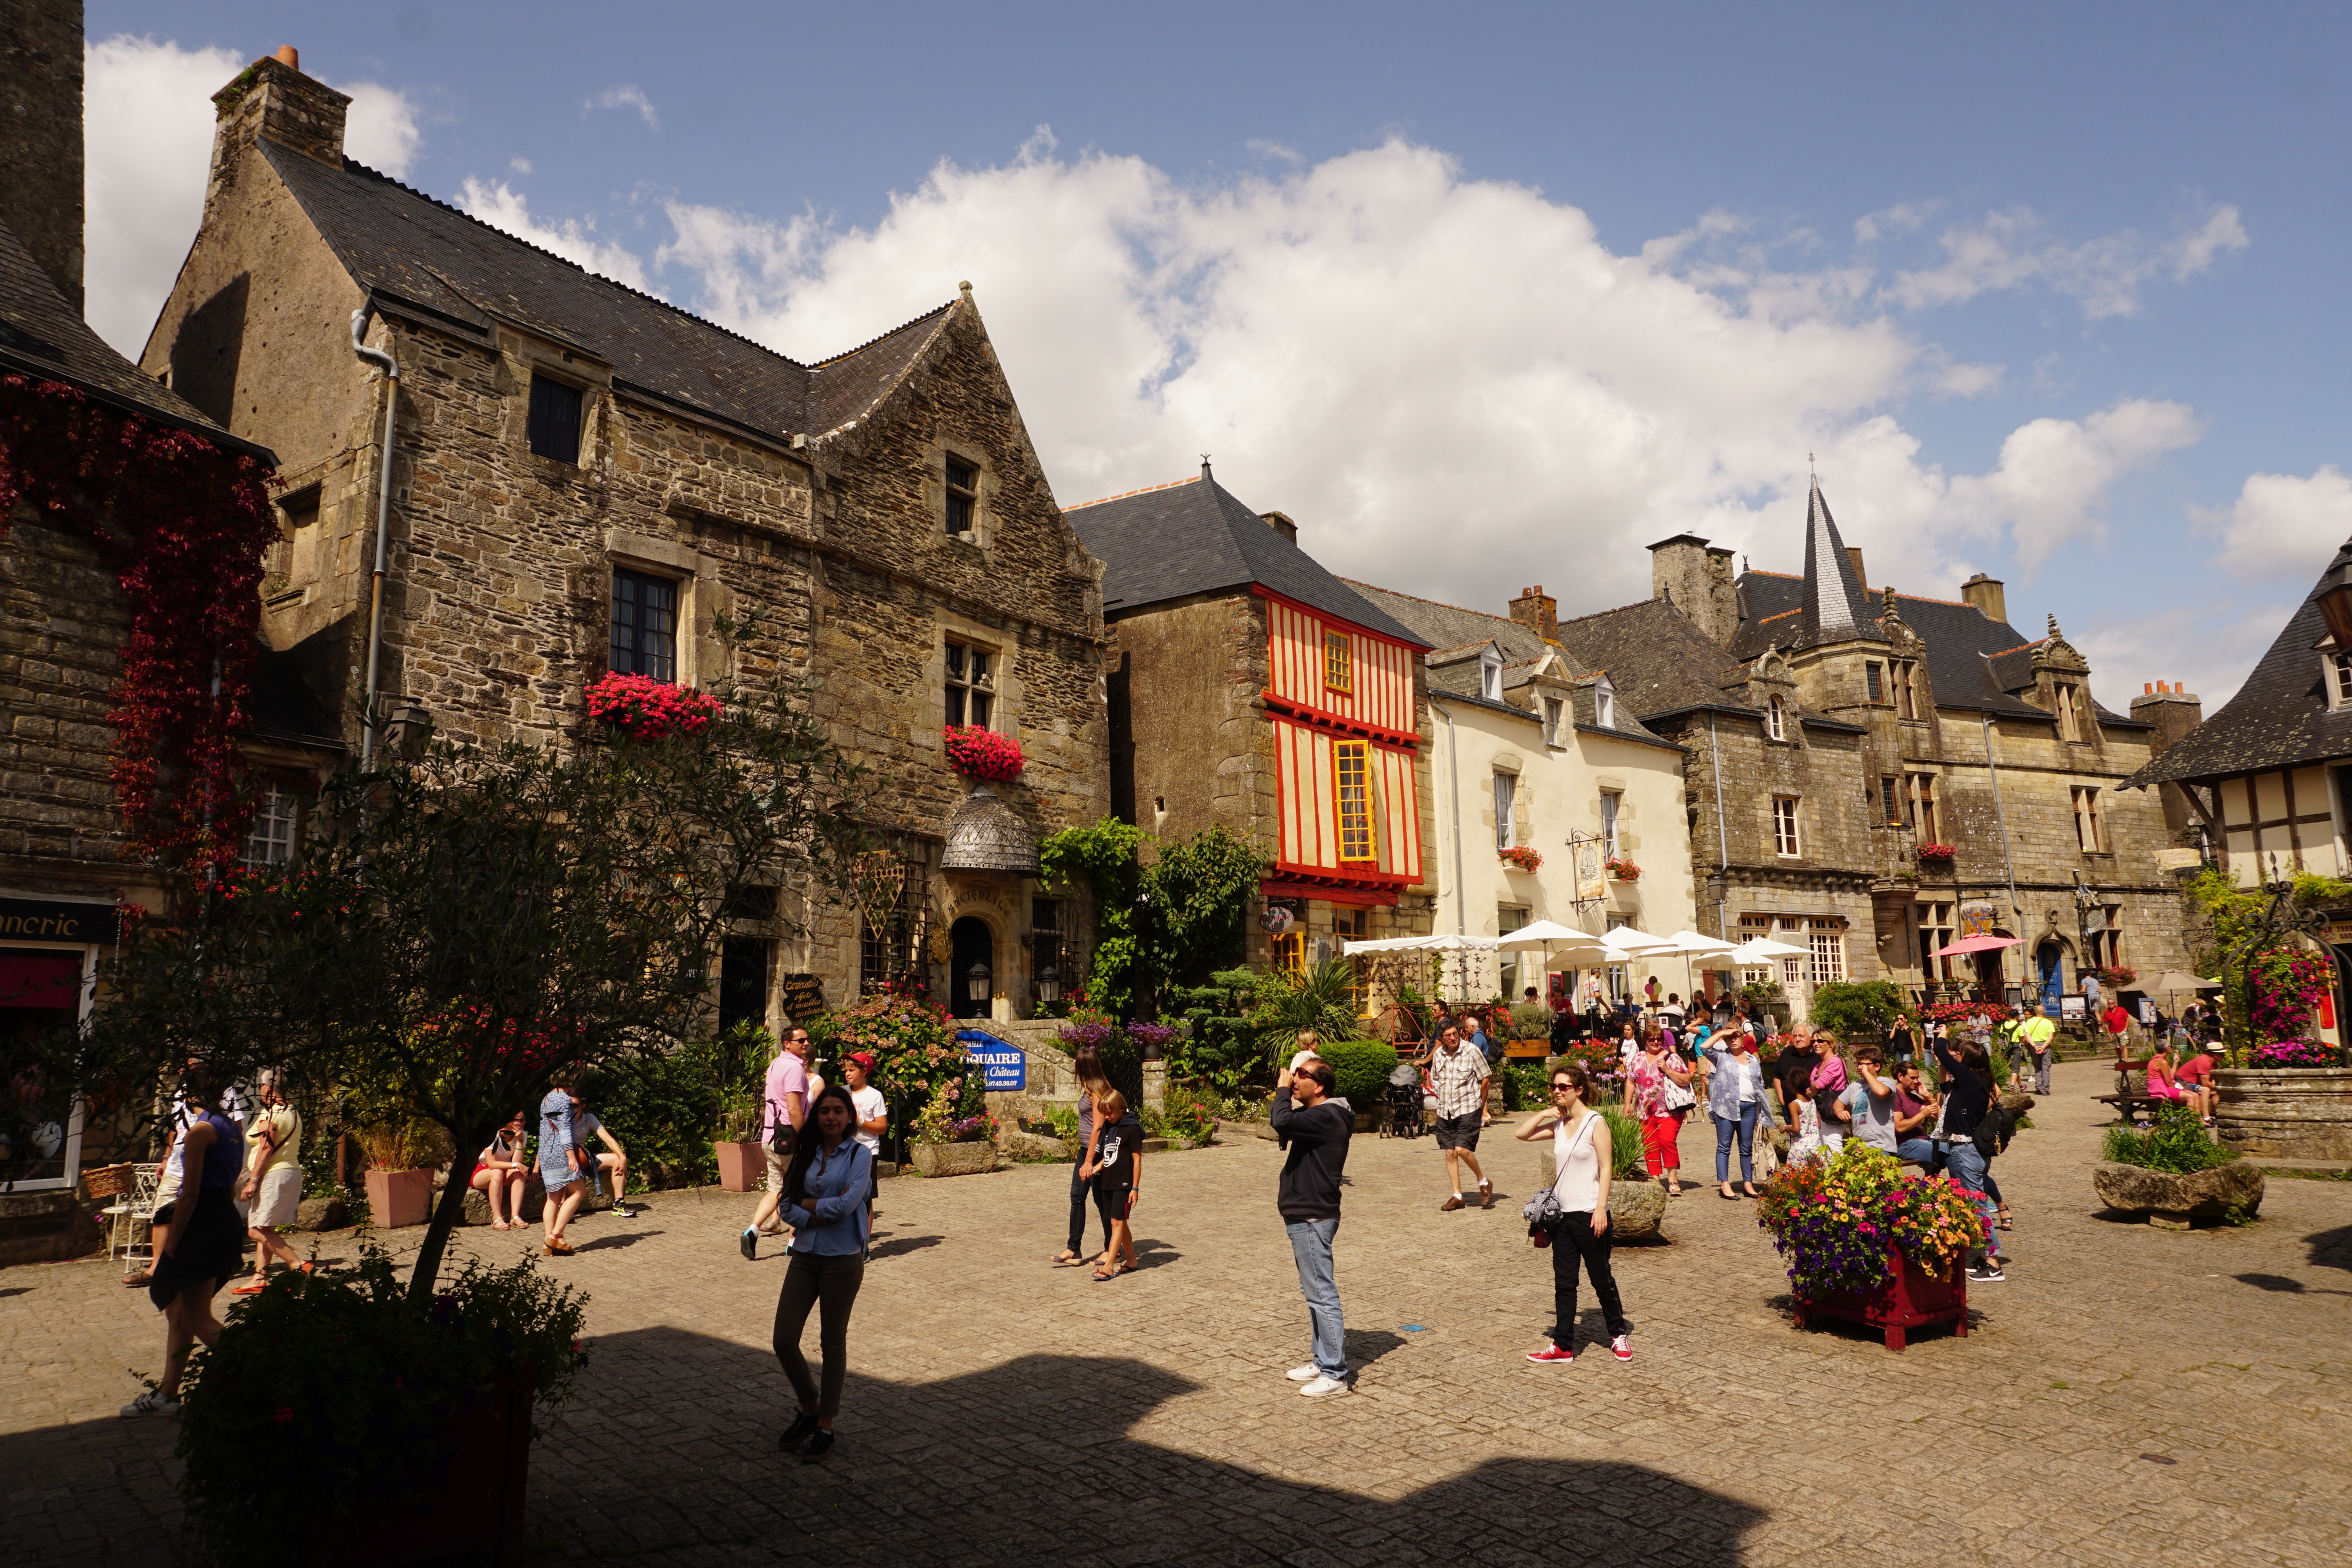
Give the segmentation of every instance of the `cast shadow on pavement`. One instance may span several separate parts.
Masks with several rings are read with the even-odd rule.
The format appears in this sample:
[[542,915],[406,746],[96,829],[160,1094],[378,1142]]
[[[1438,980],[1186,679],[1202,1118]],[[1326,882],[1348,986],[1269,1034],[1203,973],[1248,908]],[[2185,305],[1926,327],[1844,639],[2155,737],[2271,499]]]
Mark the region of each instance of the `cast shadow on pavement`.
[[572,1249],[577,1254],[604,1249],[617,1249],[626,1248],[645,1239],[664,1234],[661,1230],[655,1229],[603,1236],[579,1244]]
[[2308,1263],[2314,1265],[2352,1271],[2352,1226],[2344,1226],[2307,1236],[2304,1239],[2309,1252]]
[[[1742,1537],[1763,1511],[1638,1463],[1496,1458],[1436,1479],[1401,1497],[1370,1497],[1349,1489],[1349,1454],[1375,1452],[1394,1430],[1377,1402],[1357,1395],[1307,1405],[1270,1363],[1264,1391],[1210,1390],[1166,1368],[1120,1358],[1031,1354],[981,1371],[927,1381],[887,1382],[853,1369],[839,1418],[840,1445],[823,1465],[802,1465],[775,1447],[793,1401],[772,1355],[763,1349],[668,1326],[600,1336],[572,1405],[539,1418],[543,1436],[532,1448],[528,1532],[549,1556],[624,1557],[646,1568],[735,1561],[730,1546],[788,1543],[796,1558],[833,1563],[1101,1562],[1108,1528],[1132,1561],[1263,1563],[1442,1561],[1488,1564],[1672,1563],[1694,1568],[1736,1568]],[[180,1547],[171,1421],[126,1422],[109,1417],[0,1437],[0,1473],[33,1495],[74,1499],[80,1543],[43,1554],[42,1568],[173,1561]],[[1350,1354],[1387,1356],[1397,1335],[1351,1332]],[[849,1338],[854,1369],[893,1365],[860,1346],[854,1318]],[[1181,1448],[1129,1435],[1158,1415]],[[1026,1336],[1030,1325],[975,1324],[982,1333]],[[1248,1440],[1248,1454],[1221,1452],[1231,1436]],[[1305,1474],[1269,1474],[1269,1461]],[[1293,1429],[1270,1439],[1269,1420]],[[919,1378],[919,1360],[895,1369]]]
[[945,1238],[939,1235],[894,1237],[890,1239],[870,1245],[868,1251],[868,1261],[926,1249],[941,1244]]

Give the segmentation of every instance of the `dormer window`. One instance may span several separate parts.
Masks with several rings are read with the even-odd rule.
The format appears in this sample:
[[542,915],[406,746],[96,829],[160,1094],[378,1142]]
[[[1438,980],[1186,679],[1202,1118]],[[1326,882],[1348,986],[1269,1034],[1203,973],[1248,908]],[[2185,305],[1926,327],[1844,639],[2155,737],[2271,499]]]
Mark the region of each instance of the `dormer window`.
[[2069,742],[2080,742],[2083,738],[2078,691],[2073,685],[2061,683],[2053,689],[2060,739]]
[[1547,745],[1556,747],[1562,746],[1563,709],[1564,706],[1560,698],[1544,697],[1542,703],[1544,737]]
[[2331,651],[2323,654],[2329,708],[2335,711],[2352,707],[2352,652]]
[[1613,686],[1604,674],[1597,681],[1595,690],[1595,719],[1597,727],[1607,729],[1614,729],[1616,726],[1615,704]]
[[1503,697],[1503,674],[1501,659],[1490,649],[1481,657],[1480,671],[1480,695],[1487,701],[1499,702]]
[[1777,695],[1769,699],[1765,716],[1765,727],[1768,737],[1778,742],[1787,739],[1785,709],[1782,700]]

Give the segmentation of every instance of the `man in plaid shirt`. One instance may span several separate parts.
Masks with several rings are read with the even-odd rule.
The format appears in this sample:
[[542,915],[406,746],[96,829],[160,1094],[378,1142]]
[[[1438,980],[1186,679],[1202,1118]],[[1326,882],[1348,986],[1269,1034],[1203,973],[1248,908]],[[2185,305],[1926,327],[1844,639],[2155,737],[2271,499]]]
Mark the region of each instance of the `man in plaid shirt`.
[[1437,1103],[1434,1127],[1438,1146],[1444,1154],[1452,1196],[1440,1207],[1445,1212],[1465,1207],[1459,1175],[1459,1165],[1466,1163],[1476,1179],[1481,1208],[1493,1207],[1492,1180],[1485,1177],[1475,1153],[1485,1121],[1486,1084],[1491,1071],[1483,1052],[1464,1046],[1457,1024],[1448,1020],[1425,1064],[1427,1082]]

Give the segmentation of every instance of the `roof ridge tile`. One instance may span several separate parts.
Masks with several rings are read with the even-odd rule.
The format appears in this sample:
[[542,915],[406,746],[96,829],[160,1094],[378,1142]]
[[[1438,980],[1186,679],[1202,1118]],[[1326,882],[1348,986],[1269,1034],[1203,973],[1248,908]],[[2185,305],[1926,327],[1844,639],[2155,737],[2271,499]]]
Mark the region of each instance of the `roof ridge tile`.
[[1184,485],[1202,483],[1201,476],[1193,476],[1186,478],[1142,487],[1068,505],[1061,507],[1065,513],[1149,493],[1174,488]]

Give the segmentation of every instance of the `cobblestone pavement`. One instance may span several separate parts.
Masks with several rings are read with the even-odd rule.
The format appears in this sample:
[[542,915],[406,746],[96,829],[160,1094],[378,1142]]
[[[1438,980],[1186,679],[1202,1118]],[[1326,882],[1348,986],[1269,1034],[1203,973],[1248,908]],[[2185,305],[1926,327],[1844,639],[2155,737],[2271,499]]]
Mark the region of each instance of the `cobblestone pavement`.
[[[1106,1285],[1045,1264],[1061,1240],[1067,1169],[1028,1166],[968,1179],[885,1183],[880,1233],[856,1315],[840,1447],[822,1468],[777,1455],[788,1394],[767,1347],[780,1257],[743,1262],[733,1238],[751,1200],[712,1191],[656,1195],[640,1218],[583,1221],[562,1271],[593,1291],[591,1371],[534,1451],[530,1525],[541,1554],[648,1563],[1081,1562],[1839,1563],[1851,1562],[2340,1564],[2351,1559],[2352,1185],[2273,1179],[2258,1225],[2174,1234],[2099,1218],[2085,1168],[2096,1153],[2100,1069],[2074,1063],[1997,1171],[2019,1217],[2009,1282],[1974,1290],[1971,1335],[1934,1334],[1897,1355],[1856,1331],[1790,1329],[1783,1275],[1749,1208],[1697,1186],[1669,1211],[1671,1245],[1617,1252],[1637,1357],[1538,1368],[1520,1359],[1549,1326],[1549,1270],[1515,1216],[1538,1157],[1495,1129],[1487,1144],[1506,1204],[1442,1215],[1442,1165],[1430,1142],[1357,1141],[1338,1258],[1358,1391],[1303,1401],[1281,1374],[1306,1355],[1306,1318],[1272,1199],[1278,1153],[1260,1138],[1146,1161],[1139,1273]],[[12,1563],[168,1562],[176,1531],[171,1427],[113,1416],[162,1356],[160,1322],[103,1260],[0,1270],[0,1479]],[[476,1229],[461,1244],[501,1255],[515,1240]]]

